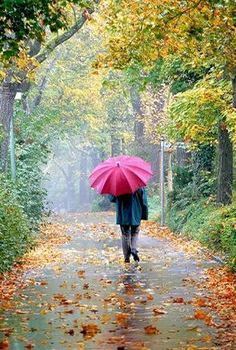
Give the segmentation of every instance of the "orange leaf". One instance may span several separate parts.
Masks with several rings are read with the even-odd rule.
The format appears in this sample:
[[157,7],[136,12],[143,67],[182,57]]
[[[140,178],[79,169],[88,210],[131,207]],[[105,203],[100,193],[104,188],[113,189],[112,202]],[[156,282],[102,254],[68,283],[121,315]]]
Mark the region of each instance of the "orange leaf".
[[82,325],[82,328],[81,333],[86,337],[93,337],[100,331],[99,327],[95,324],[88,324],[86,325]]
[[196,310],[194,314],[194,317],[197,319],[205,321],[206,324],[210,324],[212,319],[210,315],[209,315],[205,312],[202,310]]
[[172,302],[173,300],[173,303],[184,303],[184,299],[181,297],[175,297],[177,298],[173,298]]
[[5,349],[3,350],[9,349],[9,341],[6,339],[0,342],[0,349],[2,350]]
[[157,333],[161,332],[154,326],[151,325],[144,327],[145,333],[149,335],[159,334]]
[[154,308],[153,311],[155,315],[157,315],[166,314],[167,312],[166,311],[162,309]]
[[198,298],[200,299],[196,299],[194,302],[194,305],[201,307],[203,307],[207,306],[206,301],[206,300],[202,298]]
[[116,322],[122,325],[126,324],[129,316],[129,314],[121,313],[117,314],[116,315]]

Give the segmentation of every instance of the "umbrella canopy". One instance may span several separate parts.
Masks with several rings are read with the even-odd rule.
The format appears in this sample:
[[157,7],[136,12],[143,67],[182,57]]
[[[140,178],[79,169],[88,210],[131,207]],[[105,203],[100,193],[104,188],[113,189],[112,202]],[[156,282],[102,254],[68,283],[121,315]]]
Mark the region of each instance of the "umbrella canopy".
[[105,161],[101,163],[94,169],[89,177],[90,186],[94,188],[101,194],[111,194],[117,196],[124,194],[133,193],[139,188],[144,187],[153,174],[149,163],[138,157],[128,156],[119,156],[117,157],[112,157]]

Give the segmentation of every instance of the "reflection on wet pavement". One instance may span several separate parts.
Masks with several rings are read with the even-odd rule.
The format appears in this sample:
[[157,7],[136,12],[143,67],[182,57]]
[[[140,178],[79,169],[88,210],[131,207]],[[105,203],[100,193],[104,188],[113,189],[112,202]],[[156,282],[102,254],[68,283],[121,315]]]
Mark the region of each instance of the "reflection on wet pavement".
[[69,215],[57,218],[58,222],[68,223],[71,241],[61,246],[63,260],[59,263],[55,263],[41,269],[28,271],[25,276],[30,285],[17,296],[16,310],[6,310],[1,313],[1,329],[3,334],[9,331],[10,350],[31,349],[43,350],[60,349],[124,349],[138,350],[157,349],[214,349],[214,329],[208,326],[201,320],[193,319],[194,308],[190,301],[200,293],[192,280],[198,281],[204,268],[213,263],[204,260],[200,262],[190,258],[180,251],[176,251],[170,243],[164,239],[156,239],[141,233],[139,244],[141,261],[138,266],[124,264],[120,246],[120,236],[118,228],[113,223],[115,217],[105,214],[92,213],[86,214]]

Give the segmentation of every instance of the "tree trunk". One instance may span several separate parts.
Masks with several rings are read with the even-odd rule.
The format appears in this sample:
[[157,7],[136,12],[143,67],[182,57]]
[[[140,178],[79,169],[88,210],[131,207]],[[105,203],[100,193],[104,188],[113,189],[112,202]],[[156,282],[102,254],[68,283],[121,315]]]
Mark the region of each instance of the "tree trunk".
[[79,193],[79,197],[80,209],[84,210],[88,210],[89,208],[89,194],[88,175],[88,161],[87,154],[83,152],[81,153],[80,164],[80,172],[81,172],[80,176]]
[[232,103],[234,108],[236,108],[236,74],[232,79],[232,83],[233,97],[233,103]]
[[130,91],[131,101],[134,113],[135,120],[134,121],[134,127],[135,143],[134,147],[135,147],[136,154],[140,156],[146,156],[145,153],[144,144],[145,146],[144,137],[144,124],[142,120],[143,115],[142,106],[141,102],[140,95],[136,87],[132,87]]
[[231,140],[230,140],[228,131],[224,123],[220,123],[219,127],[218,140],[219,155],[218,156],[218,181],[217,198],[217,202],[224,205],[230,204],[232,201],[232,195],[233,173],[233,146]]
[[159,144],[151,144],[150,147],[150,160],[152,165],[152,169],[154,174],[151,180],[150,181],[152,184],[152,186],[157,186],[158,183],[159,185],[160,179],[160,166],[159,168],[160,160],[160,148]]
[[7,169],[7,159],[9,143],[10,127],[10,123],[13,116],[14,99],[16,94],[16,90],[14,86],[11,84],[6,83],[1,85],[0,88],[0,169],[5,172]]
[[122,140],[116,136],[114,135],[112,135],[111,138],[111,155],[112,157],[117,156],[121,154],[122,142]]

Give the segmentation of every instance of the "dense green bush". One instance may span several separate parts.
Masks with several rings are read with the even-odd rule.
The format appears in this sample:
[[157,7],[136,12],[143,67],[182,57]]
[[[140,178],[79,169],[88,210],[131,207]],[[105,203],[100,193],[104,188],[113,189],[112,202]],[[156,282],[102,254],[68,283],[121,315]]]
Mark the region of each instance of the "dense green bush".
[[17,198],[17,191],[14,186],[10,184],[7,180],[0,176],[0,273],[10,268],[16,259],[22,255],[29,247],[32,240],[29,222]]
[[168,212],[168,223],[171,229],[176,232],[180,232],[191,238],[198,240],[205,245],[213,250],[217,253],[223,253],[228,263],[235,268],[236,266],[236,227],[235,223],[236,213],[236,203],[225,207],[217,207],[216,205],[208,203],[204,198],[198,202],[194,202],[181,210],[174,205]]
[[236,202],[228,206],[219,206],[215,205],[216,182],[215,174],[213,168],[215,152],[213,146],[201,146],[198,151],[193,154],[191,161],[183,167],[178,167],[174,168],[174,176],[173,185],[174,191],[168,195],[167,218],[167,223],[171,230],[178,233],[182,233],[189,237],[197,240],[213,250],[217,253],[222,253],[225,257],[228,263],[235,268],[236,266]]
[[44,145],[39,142],[35,142],[30,144],[17,145],[17,179],[16,183],[18,198],[23,208],[24,212],[27,216],[33,230],[37,230],[38,226],[42,220],[42,216],[45,212],[46,194],[46,190],[42,186],[42,180],[43,176],[42,171],[42,166],[43,160],[47,159],[47,150]]
[[148,196],[148,216],[150,220],[156,220],[160,221],[161,206],[160,205],[160,199],[159,195],[155,194]]

